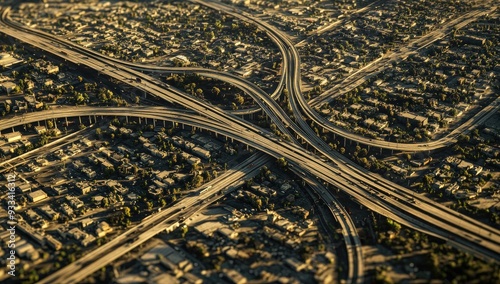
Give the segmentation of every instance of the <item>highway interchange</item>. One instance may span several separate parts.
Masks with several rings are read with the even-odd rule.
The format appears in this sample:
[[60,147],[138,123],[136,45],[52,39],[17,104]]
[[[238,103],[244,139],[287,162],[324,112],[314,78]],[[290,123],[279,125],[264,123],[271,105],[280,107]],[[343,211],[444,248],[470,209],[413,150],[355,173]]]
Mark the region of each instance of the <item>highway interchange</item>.
[[[254,85],[237,77],[208,70],[185,70],[185,72],[204,73],[222,80],[226,80],[245,90],[263,109],[282,132],[290,135],[291,142],[282,139],[231,114],[173,88],[128,66],[65,41],[18,26],[8,21],[7,13],[3,13],[1,31],[20,40],[64,58],[71,62],[89,67],[124,83],[145,91],[153,95],[195,111],[200,115],[184,114],[164,108],[154,107],[110,108],[78,107],[74,109],[63,108],[32,115],[28,113],[22,120],[18,118],[2,120],[1,129],[56,117],[97,116],[101,115],[114,116],[124,115],[179,122],[208,130],[237,140],[274,157],[285,157],[295,170],[306,179],[316,177],[352,196],[356,201],[370,209],[408,226],[438,237],[446,239],[452,244],[484,259],[499,260],[500,236],[499,231],[473,219],[440,205],[405,188],[372,174],[356,165],[328,147],[301,118],[311,110],[300,91],[300,61],[298,53],[293,44],[285,35],[264,23],[256,22],[275,41],[283,55],[283,72],[295,121],[286,115],[273,99]],[[208,5],[249,21],[255,21],[244,14],[236,14],[233,9],[211,3]],[[306,150],[295,139],[301,139],[329,159],[321,158]],[[320,188],[319,192],[328,204],[332,204],[331,194]],[[70,275],[81,268],[69,268],[53,275]],[[374,146],[383,147],[372,141],[358,141],[366,145],[373,142]],[[466,129],[473,128],[477,121],[472,120]],[[411,147],[412,151],[423,150],[427,147]],[[332,212],[339,210],[337,206],[331,205]],[[453,144],[453,139],[445,140],[447,145]],[[350,140],[357,141],[358,137],[347,136]],[[129,79],[141,77],[141,82]],[[496,110],[498,104],[488,107]],[[202,4],[208,4],[202,1],[193,1]],[[492,111],[484,110],[486,114]],[[167,67],[163,71],[168,72]]]

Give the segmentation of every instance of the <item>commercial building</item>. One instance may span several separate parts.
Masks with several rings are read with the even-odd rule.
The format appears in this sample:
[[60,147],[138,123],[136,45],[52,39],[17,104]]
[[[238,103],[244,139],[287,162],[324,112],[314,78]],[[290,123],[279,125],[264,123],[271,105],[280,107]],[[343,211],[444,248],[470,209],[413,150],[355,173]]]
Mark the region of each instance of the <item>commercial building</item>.
[[34,203],[34,202],[38,202],[47,198],[49,196],[42,190],[38,190],[28,194],[29,200]]

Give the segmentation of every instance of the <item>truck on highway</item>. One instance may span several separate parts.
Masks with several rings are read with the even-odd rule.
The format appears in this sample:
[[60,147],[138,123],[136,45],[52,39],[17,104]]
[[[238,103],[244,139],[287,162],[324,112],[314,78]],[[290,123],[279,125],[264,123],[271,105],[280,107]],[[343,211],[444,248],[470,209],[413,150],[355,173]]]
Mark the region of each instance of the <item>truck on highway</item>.
[[207,187],[200,191],[199,194],[200,195],[208,191],[213,187],[211,185]]
[[136,81],[137,83],[141,83],[142,81],[142,79],[138,77],[136,77]]

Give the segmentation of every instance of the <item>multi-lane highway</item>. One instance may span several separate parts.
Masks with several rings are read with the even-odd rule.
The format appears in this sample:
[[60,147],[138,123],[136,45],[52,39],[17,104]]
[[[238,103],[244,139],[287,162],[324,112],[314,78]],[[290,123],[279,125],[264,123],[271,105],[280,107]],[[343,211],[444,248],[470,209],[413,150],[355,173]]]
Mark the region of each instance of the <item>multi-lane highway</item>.
[[[300,61],[297,50],[287,37],[282,34],[279,30],[265,23],[258,22],[251,17],[245,14],[241,15],[235,14],[232,10],[225,6],[217,3],[193,0],[195,2],[214,8],[244,19],[253,22],[266,31],[270,37],[280,48],[283,53],[285,70],[289,75],[287,82],[287,88],[290,93],[290,101],[295,117],[301,117],[299,108],[309,115],[308,111],[311,111],[300,90]],[[378,183],[373,183],[373,177],[365,170],[355,165],[353,165],[343,157],[334,152],[327,150],[324,145],[308,127],[304,122],[298,119],[297,122],[304,131],[308,132],[307,139],[317,150],[336,161],[340,161],[350,167],[339,164],[338,165],[342,171],[346,172],[348,176],[354,180],[358,180],[363,184],[370,183],[370,187],[379,191],[378,194],[384,194],[384,201],[389,196],[391,191],[403,192],[407,196],[412,194],[412,192],[402,187],[390,182]],[[446,214],[453,214],[457,217],[460,217],[458,213],[452,212],[443,206],[439,206],[427,199],[424,202],[427,206],[434,207],[434,211],[440,211]],[[485,11],[475,12],[479,14],[487,12]],[[475,223],[480,226],[479,222]]]
[[[12,127],[24,123],[30,123],[41,119],[91,115],[107,115],[111,116],[124,115],[171,121],[176,121],[212,131],[233,138],[270,155],[276,157],[285,157],[294,167],[299,168],[305,173],[310,173],[346,192],[361,204],[404,225],[421,230],[429,234],[448,239],[451,243],[461,247],[468,247],[474,255],[489,259],[499,259],[498,250],[500,243],[500,232],[478,221],[460,214],[419,195],[415,195],[410,191],[379,178],[373,177],[369,179],[364,176],[370,176],[369,172],[349,164],[333,165],[293,144],[279,140],[270,134],[260,135],[262,130],[246,122],[246,127],[235,124],[231,127],[225,127],[225,124],[215,122],[209,118],[173,111],[159,107],[112,108],[106,107],[79,107],[74,109],[59,109],[52,112],[30,113],[25,116],[25,120],[21,122],[17,119],[8,119],[0,121],[0,128]],[[350,171],[342,170],[349,167]]]
[[[452,132],[440,139],[423,143],[398,143],[368,138],[352,133],[334,125],[311,109],[299,90],[298,92],[293,92],[297,98],[297,102],[306,115],[319,126],[348,140],[370,146],[401,151],[409,151],[413,152],[434,150],[451,145],[456,142],[459,134],[468,132],[480,121],[486,119],[496,112],[500,105],[493,103],[487,113],[486,108],[471,119],[458,127]],[[263,96],[264,92],[260,88],[245,80],[228,73],[198,68],[178,68],[150,66],[124,62],[113,58],[106,58],[107,68],[103,68],[102,71],[112,71],[118,64],[127,66],[137,70],[164,72],[194,72],[204,76],[226,81],[236,85],[252,96],[255,100],[272,119],[274,115],[284,122],[287,127],[290,123],[282,110],[266,96]],[[494,8],[486,10],[473,11],[446,23],[437,30],[424,37],[417,39],[413,45],[419,49],[435,41],[454,27],[460,27],[487,13],[491,12]],[[92,60],[86,55],[103,56],[94,51],[84,48],[66,40],[59,39],[52,35],[38,31],[32,32],[54,40],[78,50],[82,58]],[[258,25],[272,33],[268,35],[280,46],[280,40],[283,45],[281,49],[282,54],[292,49],[292,44],[278,31],[273,27],[256,22]],[[360,80],[382,68],[375,64],[377,68],[372,66],[355,74],[361,76],[361,79],[349,77],[343,84],[351,88],[359,84]],[[390,56],[376,62],[386,65],[391,62],[406,57],[410,49],[403,48],[398,52],[392,52]],[[300,60],[292,61],[299,58],[298,53],[294,52],[289,60],[283,64],[283,69],[291,63],[296,66],[300,66]],[[279,90],[284,86],[282,79],[277,89],[270,97],[275,98],[280,94]],[[288,131],[279,124],[277,125],[281,132],[293,139]],[[230,9],[226,7],[226,12],[236,15],[243,19],[248,19],[248,17],[236,14]],[[8,18],[8,9],[4,9],[2,16],[5,23]],[[39,42],[41,46],[51,46],[54,53],[60,52],[48,43]],[[294,79],[300,86],[300,69]],[[253,112],[255,110],[243,110],[240,114]],[[15,23],[7,22],[11,25],[22,28]],[[75,62],[74,57],[69,57],[68,60]],[[258,96],[262,98],[262,102],[255,98]],[[265,107],[264,103],[269,104],[270,108]],[[219,8],[224,6],[218,4]],[[216,4],[211,4],[212,8]],[[195,2],[206,3],[192,0]]]
[[[311,102],[307,102],[300,90],[300,57],[293,43],[278,29],[245,13],[240,14],[235,12],[232,7],[225,6],[217,2],[196,0],[190,1],[220,10],[246,21],[250,21],[266,31],[268,35],[279,47],[283,55],[283,66],[288,75],[286,83],[292,86],[287,86],[295,118],[301,118],[300,110],[319,127],[351,141],[372,147],[402,151],[416,152],[423,151],[429,151],[447,147],[455,143],[459,134],[466,133],[483,120],[488,118],[496,112],[500,106],[494,102],[490,105],[490,111],[481,111],[470,120],[454,129],[451,133],[437,140],[423,143],[399,143],[369,138],[356,134],[334,125],[312,109],[310,104],[315,105],[330,97],[333,91],[342,90],[346,91],[356,87],[366,81],[369,77],[395,62],[402,60],[411,54],[439,39],[450,32],[455,28],[460,28],[486,14],[492,13],[497,7],[492,7],[487,9],[483,8],[466,13],[444,23],[436,30],[423,37],[414,40],[411,45],[415,48],[403,47],[369,64],[359,71],[347,78],[341,85],[315,99]],[[302,121],[296,121],[300,125]]]

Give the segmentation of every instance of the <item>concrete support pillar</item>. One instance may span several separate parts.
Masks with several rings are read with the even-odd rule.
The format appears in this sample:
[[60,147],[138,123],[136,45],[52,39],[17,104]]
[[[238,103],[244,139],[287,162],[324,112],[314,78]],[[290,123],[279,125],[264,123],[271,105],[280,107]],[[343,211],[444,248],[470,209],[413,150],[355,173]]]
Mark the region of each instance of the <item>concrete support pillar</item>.
[[66,116],[65,118],[66,126],[68,126],[68,120]]
[[344,136],[344,149],[346,146],[346,138]]
[[82,124],[81,117],[80,115],[79,118],[79,123]]
[[156,119],[153,119],[153,126],[156,127]]
[[126,123],[128,124],[129,123],[129,119],[127,115],[125,118],[126,118]]

